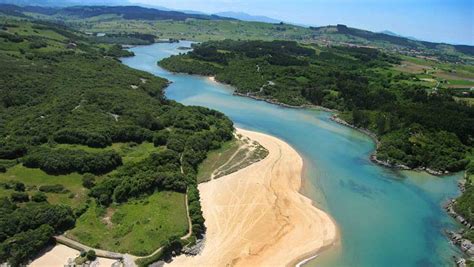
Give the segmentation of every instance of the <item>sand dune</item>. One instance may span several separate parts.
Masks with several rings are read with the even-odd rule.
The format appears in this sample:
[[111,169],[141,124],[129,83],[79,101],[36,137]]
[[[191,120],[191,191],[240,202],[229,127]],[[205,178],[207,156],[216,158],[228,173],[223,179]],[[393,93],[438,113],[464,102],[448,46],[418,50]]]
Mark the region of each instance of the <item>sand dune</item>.
[[333,245],[337,239],[337,229],[335,224],[326,213],[314,207],[309,199],[299,193],[303,164],[302,159],[296,151],[283,141],[269,135],[243,130],[237,130],[243,135],[258,142],[269,150],[269,155],[263,160],[237,172],[199,186],[207,231],[205,246],[201,254],[194,257],[180,256],[169,265],[174,266],[279,266],[294,265],[298,262],[315,254],[322,249]]

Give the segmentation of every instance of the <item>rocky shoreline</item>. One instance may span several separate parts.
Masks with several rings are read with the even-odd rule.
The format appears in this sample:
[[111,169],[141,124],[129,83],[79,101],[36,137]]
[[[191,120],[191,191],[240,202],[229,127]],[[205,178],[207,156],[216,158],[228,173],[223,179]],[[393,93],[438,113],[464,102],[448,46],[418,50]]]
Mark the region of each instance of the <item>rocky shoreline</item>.
[[[463,228],[456,231],[446,231],[447,234],[451,241],[463,251],[467,257],[468,261],[474,261],[474,244],[469,240],[463,237],[465,230],[474,230],[474,225],[471,225],[464,217],[459,214],[454,210],[454,206],[456,202],[456,199],[451,199],[445,206],[446,212],[458,222],[463,225]],[[457,184],[462,194],[465,190],[465,184],[467,180],[467,175],[465,172],[465,177]],[[455,260],[458,267],[463,267],[467,266],[467,260],[464,258],[456,258]]]
[[336,112],[336,110],[330,109],[322,106],[306,104],[297,106],[293,105],[286,104],[279,102],[276,100],[271,99],[263,97],[256,96],[249,93],[241,93],[234,91],[233,94],[234,96],[238,96],[251,98],[258,101],[263,101],[272,104],[288,108],[299,109],[313,109],[320,110],[328,112]]

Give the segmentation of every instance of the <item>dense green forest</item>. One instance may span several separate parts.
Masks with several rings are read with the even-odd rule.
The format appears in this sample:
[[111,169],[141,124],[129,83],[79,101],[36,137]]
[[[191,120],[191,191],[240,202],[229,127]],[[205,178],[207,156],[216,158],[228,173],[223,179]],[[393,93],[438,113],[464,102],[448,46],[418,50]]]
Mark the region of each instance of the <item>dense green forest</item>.
[[377,154],[379,159],[395,164],[402,164],[412,168],[425,167],[441,172],[463,170],[469,161],[465,157],[473,143],[474,123],[474,108],[456,102],[447,90],[432,90],[417,81],[417,76],[394,71],[393,66],[399,64],[401,59],[394,55],[390,55],[371,48],[349,47],[322,47],[310,45],[303,45],[288,41],[227,41],[207,42],[195,46],[192,52],[175,56],[162,60],[159,64],[172,71],[215,76],[217,80],[235,86],[237,93],[296,106],[312,104],[342,111],[341,117],[358,127],[369,129],[378,134],[381,142]]
[[[20,181],[0,180],[1,205],[0,210],[0,262],[7,262],[14,266],[27,263],[39,251],[52,242],[52,236],[74,226],[75,220],[85,213],[92,200],[104,207],[112,204],[116,205],[164,190],[188,194],[189,210],[193,225],[193,234],[199,237],[204,230],[204,223],[199,202],[199,194],[196,188],[196,172],[198,164],[205,158],[208,151],[219,147],[224,142],[232,138],[233,123],[221,113],[201,107],[187,107],[164,98],[163,89],[168,85],[166,80],[126,67],[119,62],[118,57],[130,55],[119,46],[92,42],[84,35],[53,24],[11,19],[0,29],[0,132],[0,173],[16,173]],[[47,185],[24,184],[20,175],[29,169],[40,169],[46,173],[32,179],[45,181]],[[52,204],[65,197],[76,198],[78,193],[86,189],[92,199],[82,198],[72,206]],[[148,152],[136,160],[129,160],[117,147],[125,149],[146,148]],[[56,177],[64,177],[64,183],[52,184],[46,180],[56,180]],[[72,189],[71,184],[82,184],[83,189]],[[77,174],[84,174],[82,182]]]

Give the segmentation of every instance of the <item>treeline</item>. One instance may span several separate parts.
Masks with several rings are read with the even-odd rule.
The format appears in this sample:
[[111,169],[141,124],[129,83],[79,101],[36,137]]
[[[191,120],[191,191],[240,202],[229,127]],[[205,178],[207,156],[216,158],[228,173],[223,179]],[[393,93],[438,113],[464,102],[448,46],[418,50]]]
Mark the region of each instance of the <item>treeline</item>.
[[44,203],[29,203],[25,205],[19,206],[11,202],[6,198],[0,198],[0,262],[6,262],[13,266],[19,266],[25,264],[36,256],[39,251],[49,244],[54,244],[53,235],[61,232],[70,228],[74,225],[75,219],[73,212],[69,207],[61,205],[57,206]]
[[103,52],[105,55],[116,58],[127,57],[135,56],[134,55],[134,53],[127,50],[124,50],[121,44],[114,44]]
[[29,152],[22,160],[24,166],[31,168],[39,168],[49,174],[65,174],[74,172],[85,173],[103,174],[109,172],[122,164],[122,160],[120,156],[117,152],[113,151],[96,152],[92,153],[81,150],[61,149],[37,148]]

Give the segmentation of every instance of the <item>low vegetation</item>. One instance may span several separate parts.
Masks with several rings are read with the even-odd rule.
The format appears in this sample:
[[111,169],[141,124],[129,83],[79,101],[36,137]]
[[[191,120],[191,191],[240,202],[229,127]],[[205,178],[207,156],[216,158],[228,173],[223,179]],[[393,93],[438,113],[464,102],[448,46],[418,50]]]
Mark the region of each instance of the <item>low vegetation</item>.
[[239,134],[237,134],[232,140],[224,144],[220,149],[209,152],[208,156],[199,167],[198,176],[198,182],[204,182],[230,174],[244,168],[265,158],[268,154],[268,150],[256,142]]

